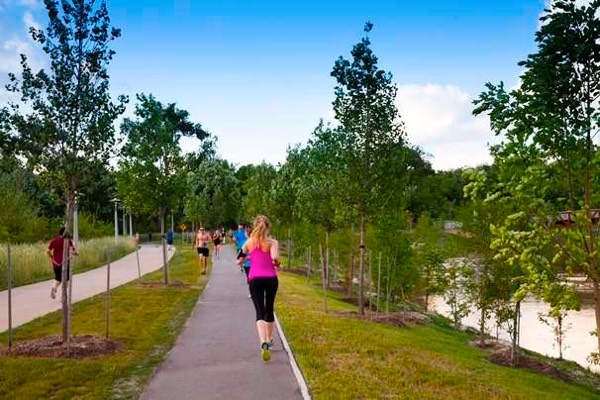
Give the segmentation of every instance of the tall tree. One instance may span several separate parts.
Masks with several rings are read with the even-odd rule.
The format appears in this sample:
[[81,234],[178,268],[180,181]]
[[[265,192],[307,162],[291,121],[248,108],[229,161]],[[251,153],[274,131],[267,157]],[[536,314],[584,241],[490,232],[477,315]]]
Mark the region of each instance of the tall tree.
[[396,174],[389,168],[396,165],[398,147],[403,145],[404,130],[399,117],[399,113],[395,103],[397,88],[392,82],[392,75],[378,68],[378,59],[370,48],[371,43],[368,35],[374,26],[368,22],[364,28],[365,36],[353,48],[351,52],[352,59],[348,60],[341,57],[336,61],[331,75],[337,80],[333,105],[336,118],[341,124],[345,137],[343,141],[344,147],[343,157],[347,173],[345,187],[352,193],[351,202],[360,218],[360,289],[359,302],[360,312],[364,313],[365,234],[368,216],[380,206],[382,197],[390,192],[391,186],[386,179]]
[[194,170],[187,173],[187,192],[185,200],[185,214],[190,220],[204,224],[209,227],[215,228],[223,225],[232,226],[238,221],[241,207],[241,198],[239,184],[234,174],[233,167],[224,160],[205,160]]
[[[72,226],[74,202],[81,178],[85,173],[90,160],[107,160],[115,143],[113,122],[124,111],[125,97],[121,95],[116,103],[111,100],[107,68],[115,53],[109,46],[110,42],[120,36],[120,30],[111,27],[106,1],[84,0],[57,1],[44,0],[50,23],[45,30],[30,27],[30,31],[33,41],[39,44],[50,59],[49,70],[33,71],[25,55],[21,55],[22,73],[20,77],[14,73],[9,74],[8,90],[18,94],[25,107],[17,103],[11,103],[11,124],[20,144],[20,150],[34,170],[43,170],[53,175],[55,186],[61,186],[66,206],[65,219],[67,228]],[[67,286],[63,284],[63,311],[65,318],[62,337],[67,341],[69,336]]]
[[159,217],[161,234],[164,233],[165,221],[166,210],[175,208],[185,195],[185,164],[179,143],[182,136],[194,137],[202,141],[208,138],[209,134],[200,124],[189,121],[189,112],[177,108],[174,103],[164,105],[151,95],[138,94],[134,120],[128,118],[123,121],[121,131],[126,138],[126,142],[121,152],[123,156],[117,176],[117,187],[125,206],[133,212],[142,213],[154,213]]
[[[512,169],[512,175],[505,174],[506,181],[512,185],[512,194],[518,194],[522,200],[529,200],[526,208],[510,216],[496,232],[497,244],[508,251],[510,245],[519,244],[518,257],[527,263],[532,278],[539,277],[534,261],[547,259],[553,261],[564,259],[568,271],[582,270],[593,282],[595,302],[596,330],[600,331],[600,267],[595,209],[599,198],[594,185],[598,172],[598,150],[594,137],[600,128],[598,99],[600,95],[600,19],[596,18],[600,10],[600,0],[594,0],[581,7],[576,0],[556,0],[541,19],[542,24],[536,35],[537,51],[520,64],[525,70],[521,77],[521,87],[508,93],[502,85],[487,84],[487,91],[478,96],[474,113],[489,113],[493,130],[507,139],[498,147],[495,158],[507,161],[507,167],[520,162],[524,167]],[[552,211],[552,204],[539,195],[541,183],[549,182],[547,173],[550,163],[555,177],[568,184],[568,206],[573,217],[568,229],[558,231],[555,224],[548,224],[547,214]],[[516,230],[510,226],[517,223],[528,228]],[[554,258],[547,254],[549,248],[557,254]],[[600,349],[600,335],[597,335],[599,353]],[[544,236],[548,240],[542,241],[539,236]]]
[[243,200],[243,218],[247,221],[253,221],[256,215],[261,214],[269,214],[273,207],[274,196],[273,195],[274,186],[277,178],[277,171],[274,166],[264,162],[247,171],[251,174],[248,177],[245,185],[247,193]]

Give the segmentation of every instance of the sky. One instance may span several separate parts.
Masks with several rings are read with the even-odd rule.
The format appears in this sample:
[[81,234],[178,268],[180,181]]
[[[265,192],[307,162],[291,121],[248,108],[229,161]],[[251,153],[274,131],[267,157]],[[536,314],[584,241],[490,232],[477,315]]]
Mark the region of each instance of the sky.
[[[298,144],[304,145],[321,119],[335,123],[332,105],[335,83],[330,74],[337,57],[350,58],[351,47],[360,41],[366,20],[375,24],[370,38],[381,69],[391,72],[398,89],[397,104],[406,128],[408,142],[422,148],[436,171],[491,163],[488,147],[499,140],[490,130],[487,117],[472,117],[472,102],[483,89],[486,82],[504,82],[508,88],[518,85],[520,70],[517,63],[535,50],[534,35],[539,26],[539,18],[548,0],[512,0],[492,1],[470,0],[373,0],[352,2],[345,0],[260,1],[255,0],[107,0],[112,25],[122,29],[122,36],[111,45],[117,54],[109,67],[112,95],[126,94],[131,98],[125,116],[133,116],[136,93],[150,93],[164,103],[173,103],[190,112],[191,120],[200,124],[218,138],[218,155],[237,166],[264,161],[275,165],[285,161],[287,147]],[[46,26],[47,18],[42,0],[0,0],[0,83],[6,80],[7,72],[19,72],[19,53],[27,54],[35,68],[47,66],[47,59],[27,34],[27,26]],[[187,139],[181,143],[185,152],[198,149],[198,142]],[[0,106],[11,99],[11,95],[0,89]]]

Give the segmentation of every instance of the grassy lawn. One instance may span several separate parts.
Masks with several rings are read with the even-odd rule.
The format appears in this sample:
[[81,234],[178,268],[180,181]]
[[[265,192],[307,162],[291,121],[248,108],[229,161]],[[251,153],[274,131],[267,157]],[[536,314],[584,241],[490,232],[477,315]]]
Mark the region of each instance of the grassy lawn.
[[[152,371],[163,360],[195,305],[208,277],[199,275],[196,252],[187,246],[180,246],[170,263],[171,282],[180,281],[188,285],[165,287],[158,285],[146,286],[133,282],[111,291],[111,306],[110,337],[119,341],[123,347],[118,353],[93,359],[78,360],[27,358],[0,358],[0,398],[21,399],[39,399],[43,398],[62,399],[84,398],[89,399],[130,399],[137,398]],[[104,294],[76,304],[73,309],[73,335],[90,334],[100,336],[105,335],[105,321]],[[49,335],[61,335],[61,316],[56,312],[33,321],[16,329],[15,336],[16,341],[38,338]],[[162,282],[162,269],[144,277],[144,282]],[[6,332],[0,336],[2,343],[6,345]]]
[[314,399],[547,399],[600,399],[600,394],[591,388],[566,383],[524,370],[497,366],[486,360],[485,352],[467,345],[473,337],[441,323],[428,326],[416,326],[401,328],[341,316],[339,311],[356,311],[355,307],[341,301],[335,293],[328,298],[329,314],[324,313],[322,292],[319,286],[306,283],[306,278],[284,272],[280,278],[280,286],[276,309]]

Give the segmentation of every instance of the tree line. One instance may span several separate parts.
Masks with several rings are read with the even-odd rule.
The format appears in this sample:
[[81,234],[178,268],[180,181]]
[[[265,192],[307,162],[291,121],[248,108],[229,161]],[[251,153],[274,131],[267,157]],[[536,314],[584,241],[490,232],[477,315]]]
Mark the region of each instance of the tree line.
[[[49,70],[32,71],[24,55],[20,73],[10,74],[8,87],[20,100],[0,107],[0,187],[0,234],[11,241],[33,241],[46,237],[46,227],[54,218],[71,227],[75,201],[98,234],[111,228],[112,198],[118,197],[126,211],[135,216],[139,227],[165,232],[165,218],[171,213],[178,224],[232,227],[263,213],[273,219],[273,234],[281,240],[290,259],[312,270],[314,259],[326,285],[343,288],[351,298],[356,295],[361,312],[367,307],[393,309],[419,298],[441,295],[446,296],[456,323],[472,308],[480,310],[482,339],[489,317],[509,327],[517,353],[520,305],[527,295],[539,297],[550,305],[549,319],[560,326],[567,312],[580,307],[580,298],[566,276],[584,274],[592,282],[598,325],[600,321],[600,269],[598,257],[598,153],[595,138],[599,128],[600,64],[598,0],[582,6],[571,0],[556,0],[545,13],[536,36],[537,51],[520,63],[524,70],[519,87],[508,91],[503,84],[488,83],[474,102],[474,114],[489,114],[492,128],[503,140],[491,148],[494,164],[465,170],[434,171],[423,150],[409,143],[396,102],[397,88],[391,73],[380,69],[369,38],[374,25],[366,23],[362,39],[352,47],[349,56],[333,61],[331,75],[336,83],[331,97],[337,124],[317,123],[307,143],[289,146],[285,163],[238,166],[216,156],[217,137],[192,120],[188,112],[151,94],[137,94],[134,116],[115,124],[130,99],[120,96],[114,101],[109,94],[108,66],[115,54],[109,44],[121,36],[121,30],[111,27],[105,2],[75,0],[60,3],[45,1],[50,21],[46,30],[31,28],[31,34],[51,60]],[[197,138],[198,151],[184,155],[179,144],[183,136]],[[442,229],[444,220],[462,221],[461,231],[448,234]]]

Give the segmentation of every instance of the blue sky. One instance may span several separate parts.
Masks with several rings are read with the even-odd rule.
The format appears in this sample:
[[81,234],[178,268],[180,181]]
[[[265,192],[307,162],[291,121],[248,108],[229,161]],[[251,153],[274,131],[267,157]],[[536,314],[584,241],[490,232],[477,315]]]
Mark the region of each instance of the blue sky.
[[[122,29],[122,36],[113,46],[117,53],[110,69],[113,94],[128,94],[132,100],[127,113],[131,115],[136,92],[152,93],[162,102],[174,102],[191,113],[192,118],[218,137],[219,155],[238,165],[266,161],[275,164],[284,160],[288,144],[305,143],[319,119],[332,120],[331,104],[335,82],[329,75],[337,56],[349,57],[352,46],[361,39],[364,22],[370,20],[376,26],[370,36],[381,68],[391,72],[399,88],[398,105],[406,124],[409,141],[420,146],[430,155],[435,169],[450,169],[489,161],[487,143],[494,140],[485,118],[470,117],[470,102],[482,89],[486,81],[505,81],[509,87],[517,84],[520,70],[516,63],[535,50],[534,35],[545,0],[461,1],[456,0],[436,1],[278,1],[108,0],[113,25]],[[0,0],[0,79],[17,66],[19,52],[28,53],[35,64],[43,67],[45,60],[26,35],[25,24],[46,25],[45,10],[40,0]],[[186,140],[184,148],[192,151],[198,144]],[[0,92],[0,103],[9,96]]]

